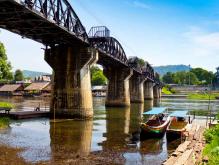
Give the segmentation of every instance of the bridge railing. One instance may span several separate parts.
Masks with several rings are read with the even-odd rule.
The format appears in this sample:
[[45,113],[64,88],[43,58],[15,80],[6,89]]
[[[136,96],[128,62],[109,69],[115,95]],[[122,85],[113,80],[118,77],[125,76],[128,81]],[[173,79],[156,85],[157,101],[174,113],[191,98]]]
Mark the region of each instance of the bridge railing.
[[92,27],[89,32],[88,35],[90,38],[103,37],[110,37],[110,31],[107,27],[103,26],[95,26],[97,27]]
[[86,32],[78,17],[67,0],[21,0],[22,4],[23,4],[28,8],[38,13],[47,19],[66,29],[68,31],[73,33],[77,36],[83,37],[84,41],[88,41],[88,37]]

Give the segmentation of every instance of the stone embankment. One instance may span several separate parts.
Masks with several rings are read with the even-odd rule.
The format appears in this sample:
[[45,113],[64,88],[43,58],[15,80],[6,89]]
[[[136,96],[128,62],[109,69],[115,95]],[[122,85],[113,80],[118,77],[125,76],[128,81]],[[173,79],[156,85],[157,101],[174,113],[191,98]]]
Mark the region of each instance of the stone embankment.
[[163,164],[164,165],[193,165],[198,164],[203,161],[202,158],[202,152],[205,145],[205,140],[203,136],[203,135],[205,128],[204,126],[199,124],[195,122],[187,127],[186,137],[187,136],[185,141],[181,144],[178,147],[169,157]]

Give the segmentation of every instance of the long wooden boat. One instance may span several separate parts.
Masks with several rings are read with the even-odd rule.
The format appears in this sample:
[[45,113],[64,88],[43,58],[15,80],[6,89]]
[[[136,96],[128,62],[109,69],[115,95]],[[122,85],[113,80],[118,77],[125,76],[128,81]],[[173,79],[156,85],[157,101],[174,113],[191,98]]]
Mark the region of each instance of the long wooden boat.
[[151,108],[153,109],[147,112],[143,113],[143,115],[152,115],[152,117],[150,117],[148,121],[141,124],[141,137],[145,138],[150,137],[162,137],[166,131],[168,125],[170,121],[170,117],[166,115],[164,115],[164,113],[166,110],[166,108],[162,107],[158,107],[160,108]]
[[186,128],[188,124],[188,120],[186,120],[188,111],[174,111],[174,112],[170,114],[171,119],[170,123],[167,128],[167,138],[168,140],[172,140],[180,138],[183,138],[184,134],[186,130]]

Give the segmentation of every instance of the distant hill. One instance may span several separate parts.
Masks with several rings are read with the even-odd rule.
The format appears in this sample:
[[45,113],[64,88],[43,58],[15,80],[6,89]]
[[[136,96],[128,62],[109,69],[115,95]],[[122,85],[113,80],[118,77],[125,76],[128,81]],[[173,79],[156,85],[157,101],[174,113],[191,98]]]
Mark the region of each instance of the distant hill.
[[189,69],[189,66],[185,65],[167,65],[165,66],[155,66],[154,68],[156,72],[157,72],[162,76],[168,72],[173,72],[173,73],[181,71],[189,71],[190,67]]
[[24,77],[28,77],[35,78],[36,76],[47,75],[52,75],[50,73],[40,72],[27,70],[23,70]]

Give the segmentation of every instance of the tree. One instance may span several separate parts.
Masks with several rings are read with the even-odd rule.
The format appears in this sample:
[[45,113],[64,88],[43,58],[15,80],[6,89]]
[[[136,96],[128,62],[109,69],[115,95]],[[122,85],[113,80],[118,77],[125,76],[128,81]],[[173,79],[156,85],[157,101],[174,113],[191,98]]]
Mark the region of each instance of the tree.
[[187,76],[186,80],[186,84],[195,85],[199,84],[200,83],[196,75],[192,72],[186,72],[186,78]]
[[164,83],[170,84],[174,83],[174,73],[168,72],[164,75],[163,74],[163,78],[162,78]]
[[192,72],[196,75],[198,79],[201,83],[202,84],[211,84],[213,79],[214,79],[214,75],[213,72],[210,72],[201,68],[194,68],[190,71]]
[[107,81],[106,77],[104,76],[103,72],[99,67],[95,66],[94,65],[91,69],[91,84],[94,85],[105,85]]
[[144,59],[138,58],[138,63],[140,67],[144,67],[145,66],[145,62]]
[[10,62],[8,62],[8,61],[5,48],[3,44],[3,43],[0,42],[0,80],[11,80],[13,79],[13,75],[11,71],[12,68]]
[[15,81],[20,81],[24,80],[23,72],[22,71],[18,69],[18,70],[15,71],[14,78]]

